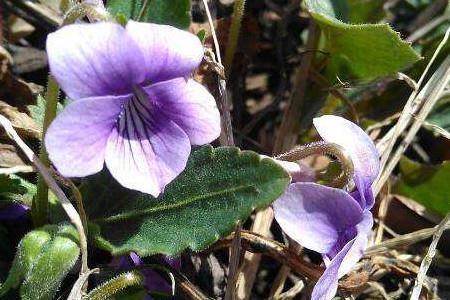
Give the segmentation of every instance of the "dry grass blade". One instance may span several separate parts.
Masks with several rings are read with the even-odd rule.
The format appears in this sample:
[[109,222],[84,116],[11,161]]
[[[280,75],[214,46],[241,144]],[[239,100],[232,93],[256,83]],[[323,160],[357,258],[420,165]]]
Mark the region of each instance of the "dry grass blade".
[[[381,243],[367,248],[365,252],[365,256],[371,256],[385,252],[387,252],[393,249],[410,245],[429,238],[435,234],[438,230],[438,226],[435,227],[423,229],[396,237],[382,242]],[[445,224],[445,230],[450,228],[450,224]]]
[[[444,61],[423,87],[418,91],[414,91],[409,98],[396,125],[388,132],[378,144],[386,144],[386,138],[389,142],[381,158],[381,170],[380,175],[374,186],[374,194],[377,195],[387,180],[403,154],[420,128],[434,105],[441,97],[445,88],[450,80],[450,55]],[[450,28],[448,28],[443,39],[437,48],[434,54],[418,82],[420,88],[429,70],[435,59],[448,40],[450,35]],[[392,154],[395,144],[400,135],[406,130],[413,120],[415,120],[407,132],[406,136],[393,155]]]
[[423,284],[426,277],[426,274],[431,264],[436,252],[436,248],[441,237],[443,232],[447,229],[448,225],[450,225],[450,211],[446,216],[436,228],[432,241],[426,255],[423,260],[421,264],[419,272],[417,276],[417,279],[414,286],[410,300],[417,300],[419,299]]

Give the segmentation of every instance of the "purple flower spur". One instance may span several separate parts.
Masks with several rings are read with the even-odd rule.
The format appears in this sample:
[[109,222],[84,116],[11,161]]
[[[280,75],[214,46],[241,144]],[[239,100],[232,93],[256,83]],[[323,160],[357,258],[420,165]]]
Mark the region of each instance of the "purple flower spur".
[[184,170],[192,145],[206,144],[217,138],[220,133],[220,117],[214,98],[202,85],[188,78],[203,58],[203,48],[198,38],[193,34],[168,26],[129,21],[126,27],[113,23],[78,24],[66,26],[48,36],[47,47],[50,70],[65,93],[73,100],[51,124],[45,138],[45,145],[51,161],[62,175],[69,177],[82,177],[99,172],[105,163],[113,177],[125,187],[158,196],[167,184]]
[[305,247],[322,254],[326,269],[316,284],[312,293],[312,300],[325,300],[332,299],[336,293],[339,279],[351,270],[363,255],[373,223],[373,218],[370,209],[374,204],[374,198],[371,187],[379,172],[379,157],[375,145],[362,129],[351,122],[337,116],[324,116],[314,119],[315,127],[324,141],[340,145],[349,154],[354,166],[353,181],[356,189],[350,193],[340,189],[325,186],[310,182],[295,182],[290,185],[287,190],[273,205],[276,219],[285,233],[291,238]]

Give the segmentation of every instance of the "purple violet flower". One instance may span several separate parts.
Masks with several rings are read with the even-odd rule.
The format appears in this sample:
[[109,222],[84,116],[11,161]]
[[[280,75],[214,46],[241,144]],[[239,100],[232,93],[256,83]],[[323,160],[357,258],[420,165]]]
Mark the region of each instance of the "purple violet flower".
[[198,38],[193,34],[168,26],[129,21],[125,28],[115,23],[78,24],[66,26],[47,36],[47,50],[51,72],[67,95],[73,100],[51,124],[45,138],[45,143],[50,159],[61,174],[68,177],[82,177],[99,172],[105,163],[113,177],[123,186],[156,196],[184,169],[191,150],[191,145],[207,144],[217,138],[220,133],[220,117],[214,98],[201,84],[187,78],[200,63],[203,56],[203,48]]
[[316,284],[312,293],[312,300],[324,300],[332,299],[336,293],[339,279],[351,270],[363,255],[373,223],[373,218],[370,210],[374,204],[374,198],[371,187],[379,172],[379,156],[374,144],[361,128],[351,122],[340,117],[327,115],[314,119],[314,125],[322,138],[327,142],[335,143],[343,147],[348,153],[354,164],[354,172],[353,179],[355,186],[355,191],[348,193],[343,190],[329,187],[310,182],[293,182],[286,191],[273,205],[276,220],[287,235],[298,243],[307,248],[321,253],[326,266],[326,270]]

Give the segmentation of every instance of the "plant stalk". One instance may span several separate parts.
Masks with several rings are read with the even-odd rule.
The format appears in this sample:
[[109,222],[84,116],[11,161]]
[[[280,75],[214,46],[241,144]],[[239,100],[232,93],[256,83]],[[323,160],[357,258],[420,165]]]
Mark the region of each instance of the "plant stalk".
[[[59,87],[55,79],[49,74],[46,93],[46,101],[44,119],[42,133],[42,139],[39,157],[45,167],[48,167],[50,164],[47,152],[44,143],[44,138],[47,130],[50,124],[54,119],[56,117],[59,94]],[[32,213],[34,225],[38,227],[46,224],[48,217],[48,187],[41,173],[38,173],[37,186],[37,191],[32,204]]]
[[225,59],[224,63],[226,78],[228,78],[231,73],[233,60],[235,55],[236,49],[238,42],[242,20],[244,14],[245,8],[245,0],[236,0],[234,4],[233,11],[232,19],[229,31],[227,46],[225,54]]

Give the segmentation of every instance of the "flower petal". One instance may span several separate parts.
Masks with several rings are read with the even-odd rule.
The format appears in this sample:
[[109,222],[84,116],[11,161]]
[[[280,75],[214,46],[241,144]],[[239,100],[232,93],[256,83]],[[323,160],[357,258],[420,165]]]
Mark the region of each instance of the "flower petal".
[[363,217],[362,221],[356,226],[358,232],[354,242],[351,248],[350,248],[340,266],[338,274],[338,278],[342,277],[349,272],[360,259],[363,255],[367,245],[369,235],[371,231],[373,224],[373,219],[372,215],[370,211],[365,211]]
[[354,179],[356,187],[361,194],[362,208],[370,208],[373,204],[373,199],[366,199],[367,189],[371,189],[371,185],[378,175],[380,166],[378,152],[374,144],[368,135],[359,127],[353,123],[341,117],[330,115],[326,115],[313,120],[314,125],[320,135],[325,141],[338,144],[344,148],[349,154],[353,162],[355,170],[355,174]]
[[47,50],[50,68],[51,72],[67,95],[74,100],[82,98],[95,96],[118,95],[131,93],[133,84],[137,84],[143,81],[145,73],[139,72],[144,58],[135,43],[128,35],[125,29],[120,24],[100,22],[93,24],[77,24],[65,26],[55,32],[48,35],[47,44]]
[[311,299],[314,300],[328,300],[333,298],[336,293],[339,279],[345,275],[353,268],[363,255],[368,241],[368,236],[373,224],[373,217],[369,211],[365,211],[363,219],[357,226],[356,225],[358,233],[356,237],[348,242],[334,258],[329,263],[325,260],[327,267],[325,271],[314,287]]
[[320,278],[315,285],[311,296],[311,300],[331,300],[336,293],[338,285],[338,275],[340,266],[342,262],[345,258],[347,254],[353,246],[355,240],[350,240],[344,247],[333,259]]
[[189,137],[191,144],[198,145],[209,143],[216,139],[220,134],[221,129],[220,124],[220,115],[214,99],[210,93],[200,84],[191,79],[187,80],[183,78],[177,78],[175,79],[151,85],[144,89],[151,99],[160,107],[162,112],[184,130]]
[[51,161],[62,175],[68,177],[80,177],[85,176],[99,172],[103,167],[106,143],[109,136],[124,103],[131,95],[126,96],[114,97],[101,97],[87,98],[72,102],[63,110],[51,124],[45,136],[45,145]]
[[183,77],[189,74],[201,63],[203,56],[203,47],[198,37],[190,33],[168,25],[163,25],[135,22],[130,20],[127,24],[126,29],[128,33],[138,45],[144,55],[144,60],[142,63],[142,67],[145,71],[147,75],[146,79],[154,83],[178,77]]
[[4,208],[0,209],[0,220],[13,220],[18,219],[25,215],[30,209],[28,206],[21,204],[13,204]]
[[305,247],[320,253],[328,253],[338,241],[340,234],[355,225],[359,223],[362,217],[362,210],[358,203],[348,194],[342,190],[328,187],[313,183],[299,183],[292,183],[286,191],[273,205],[276,220],[287,235]]
[[125,187],[150,194],[156,197],[163,191],[164,187],[184,170],[191,149],[189,139],[185,132],[174,122],[166,118],[156,105],[153,105],[141,90],[126,106],[122,115],[117,125],[113,130],[108,140],[105,161],[108,168],[115,179]]

